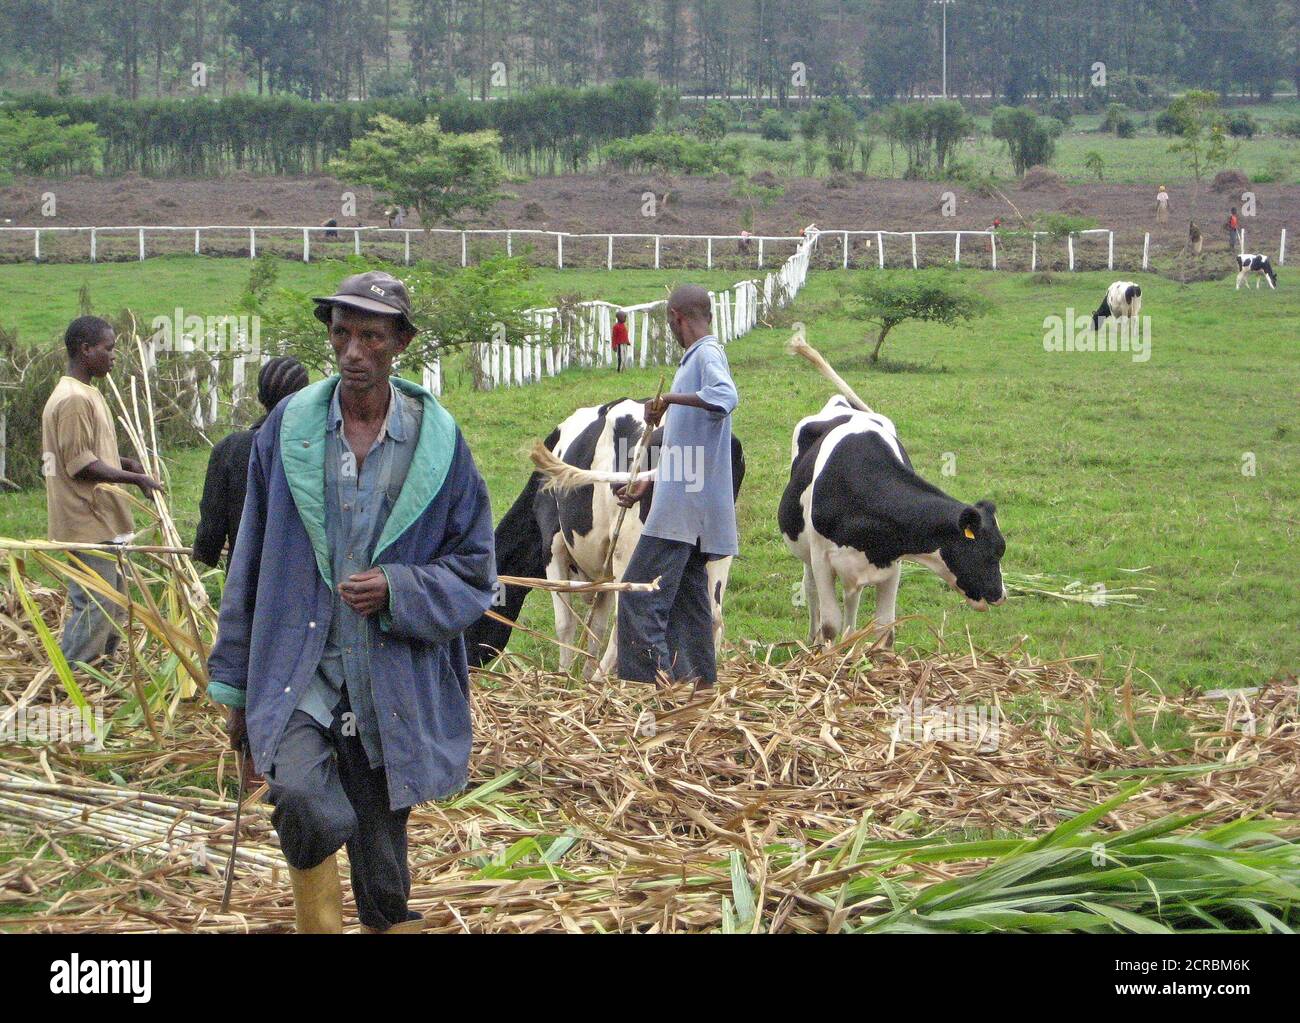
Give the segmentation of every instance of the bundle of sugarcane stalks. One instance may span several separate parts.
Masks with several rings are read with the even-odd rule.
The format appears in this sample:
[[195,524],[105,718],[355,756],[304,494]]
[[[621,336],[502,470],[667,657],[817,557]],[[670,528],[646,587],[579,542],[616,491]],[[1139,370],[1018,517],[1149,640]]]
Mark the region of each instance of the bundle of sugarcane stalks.
[[[767,648],[725,660],[717,689],[699,694],[614,681],[596,687],[508,655],[478,674],[473,696],[476,737],[470,789],[457,797],[415,809],[410,824],[413,902],[432,932],[1287,929],[1296,926],[1300,892],[1300,740],[1295,679],[1217,697],[1169,696],[1084,674],[1088,661],[1036,662],[1018,653],[996,657],[972,649],[923,657],[884,649],[861,633],[829,649]],[[279,931],[293,926],[289,887],[265,805],[248,793],[231,908],[219,912],[234,815],[234,761],[223,745],[218,708],[187,702],[161,749],[142,725],[119,728],[97,753],[63,746],[6,746],[0,778],[0,929],[76,931]],[[10,703],[23,688],[11,667],[0,674]],[[96,699],[128,699],[105,690]]]

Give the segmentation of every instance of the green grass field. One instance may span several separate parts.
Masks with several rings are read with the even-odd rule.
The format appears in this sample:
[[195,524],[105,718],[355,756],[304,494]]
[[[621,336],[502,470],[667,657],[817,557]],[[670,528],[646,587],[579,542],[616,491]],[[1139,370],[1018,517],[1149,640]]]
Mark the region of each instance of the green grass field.
[[[776,532],[776,506],[785,480],[792,424],[825,403],[829,385],[782,351],[794,319],[871,405],[893,419],[918,471],[962,500],[994,499],[1009,547],[1002,567],[1009,573],[1053,573],[1086,586],[1151,585],[1140,607],[1095,606],[1027,596],[980,615],[929,574],[908,574],[900,591],[901,643],[929,649],[941,633],[947,643],[1005,650],[1019,644],[1040,657],[1098,655],[1105,673],[1121,677],[1131,661],[1136,682],[1170,688],[1251,685],[1300,666],[1300,593],[1293,579],[1300,527],[1300,439],[1295,423],[1300,296],[1284,276],[1279,291],[1233,291],[1231,278],[1185,287],[1157,276],[1139,277],[1151,326],[1151,358],[1142,364],[1121,353],[1056,353],[1043,350],[1044,317],[1091,311],[1112,274],[1059,275],[1047,286],[1019,274],[967,271],[964,277],[995,303],[996,313],[961,331],[906,324],[891,334],[881,367],[868,368],[863,328],[845,308],[840,289],[861,272],[818,271],[778,327],[754,331],[728,351],[742,401],[733,425],[745,446],[748,471],[738,508],[743,548],[732,574],[726,607],[728,639],[785,642],[805,635],[806,615],[792,600],[801,573]],[[142,312],[178,304],[198,312],[228,309],[248,270],[239,261],[180,259],[94,267],[4,267],[0,275],[6,294],[43,297],[10,305],[5,315],[31,340],[50,335],[75,312],[75,290],[87,280],[99,309],[134,303]],[[624,373],[577,370],[539,385],[484,394],[458,387],[445,397],[475,451],[500,516],[529,476],[525,448],[576,407],[654,391],[661,369]],[[542,274],[546,288],[631,301],[654,295],[682,274],[647,272]],[[168,451],[174,512],[192,534],[206,451]],[[0,495],[0,535],[43,535],[43,494]],[[285,265],[282,282],[305,287],[331,284],[340,267]],[[550,620],[549,603],[536,594],[525,608],[525,623],[544,631]],[[947,454],[957,474],[940,475]]]
[[[1104,181],[1126,184],[1146,184],[1187,179],[1191,177],[1178,156],[1169,152],[1170,139],[1157,133],[1153,123],[1159,111],[1142,112],[1132,111],[1130,115],[1138,129],[1134,137],[1125,140],[1098,130],[1103,114],[1082,114],[1073,118],[1070,127],[1058,140],[1052,168],[1069,180],[1078,183],[1096,181],[1096,177],[1085,165],[1085,158],[1093,150],[1102,156]],[[1300,141],[1278,134],[1275,125],[1283,119],[1300,114],[1300,103],[1291,101],[1245,107],[1263,128],[1254,138],[1237,140],[1240,146],[1228,165],[1242,170],[1254,180],[1269,178],[1280,184],[1300,182]],[[797,136],[789,142],[768,142],[749,132],[735,132],[728,137],[743,142],[743,165],[748,172],[768,169],[780,175],[804,174],[803,141]],[[1007,179],[1015,176],[1003,143],[990,136],[991,116],[977,115],[975,141],[959,146],[955,159],[972,164],[978,174]],[[901,177],[906,166],[906,155],[899,149],[891,162],[888,144],[878,137],[867,171],[871,177]],[[831,173],[823,159],[815,172],[823,176]]]

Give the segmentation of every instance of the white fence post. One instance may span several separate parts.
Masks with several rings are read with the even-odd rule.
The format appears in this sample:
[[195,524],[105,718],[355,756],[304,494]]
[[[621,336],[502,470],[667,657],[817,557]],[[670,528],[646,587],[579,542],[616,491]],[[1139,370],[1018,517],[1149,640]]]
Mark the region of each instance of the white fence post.
[[1280,266],[1285,264],[1286,240],[1287,231],[1284,227],[1281,231],[1279,245],[1279,258],[1278,262]]
[[1142,268],[1144,271],[1148,269],[1149,261],[1149,252],[1150,236],[1149,232],[1144,234],[1144,240],[1142,264]]
[[[34,233],[34,260],[39,262],[41,258],[40,245],[40,229],[36,229]],[[0,472],[0,476],[4,476],[2,472]]]
[[195,227],[194,238],[194,255],[201,255],[200,246],[200,229]]
[[607,270],[612,271],[613,255],[613,236],[612,234],[607,237]]
[[138,230],[138,257],[139,261],[144,261],[145,255],[144,228],[141,226]]
[[660,268],[661,248],[661,239],[659,235],[655,235],[655,247],[654,266],[656,270]]
[[1114,232],[1110,231],[1108,234],[1108,270],[1113,270],[1114,266]]
[[706,267],[711,269],[713,264],[713,238],[710,236],[707,240],[707,244]]
[[1244,254],[1246,245],[1245,238],[1246,240],[1246,231],[1243,225],[1239,230],[1238,234],[1239,234],[1240,253]]
[[404,232],[404,265],[410,265],[410,233],[409,230]]
[[847,230],[843,233],[842,256],[842,269],[847,269],[849,262],[849,236]]
[[556,236],[557,244],[557,268],[563,269],[563,234],[557,232]]
[[256,251],[255,228],[250,226],[249,233],[250,259],[256,259]]
[[758,269],[762,269],[764,262],[764,240],[761,236],[758,241]]
[[916,235],[914,231],[910,236],[911,242],[911,251],[913,270],[918,269],[918,265],[916,239]]
[[996,232],[990,232],[991,266],[993,270],[997,270],[997,251]]
[[878,231],[877,236],[878,265],[880,269],[884,270],[883,233]]
[[97,254],[97,234],[95,228],[91,228],[90,237],[90,260],[92,263],[96,262]]
[[961,242],[961,232],[957,231],[955,234],[955,263],[960,266]]
[[310,251],[309,230],[305,227],[303,230],[303,240],[302,259],[305,264],[310,261]]
[[1068,261],[1069,269],[1072,273],[1075,269],[1074,236],[1072,233],[1067,236],[1068,250]]
[[509,230],[506,231],[506,241],[507,255],[508,257],[512,256],[512,232]]
[[463,229],[460,234],[461,250],[460,259],[461,267],[463,268],[467,266],[467,233]]
[[1031,272],[1036,272],[1037,250],[1037,232],[1031,232]]
[[3,404],[0,404],[0,480],[6,479],[7,467],[7,458],[6,454],[7,438],[7,413]]

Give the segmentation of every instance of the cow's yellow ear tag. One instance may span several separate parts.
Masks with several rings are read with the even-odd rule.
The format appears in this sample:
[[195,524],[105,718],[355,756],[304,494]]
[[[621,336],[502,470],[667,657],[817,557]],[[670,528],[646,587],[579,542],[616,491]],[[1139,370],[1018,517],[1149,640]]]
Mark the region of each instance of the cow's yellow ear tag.
[[964,535],[969,539],[974,540],[975,538],[975,533],[971,528],[967,527],[964,531]]

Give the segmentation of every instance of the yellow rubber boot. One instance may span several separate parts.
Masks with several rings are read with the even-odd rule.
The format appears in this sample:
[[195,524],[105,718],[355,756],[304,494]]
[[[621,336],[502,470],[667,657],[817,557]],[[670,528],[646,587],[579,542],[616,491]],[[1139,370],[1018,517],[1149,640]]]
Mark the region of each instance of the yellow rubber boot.
[[342,934],[342,895],[336,855],[331,855],[315,867],[305,870],[289,869],[293,889],[296,929],[297,933]]

